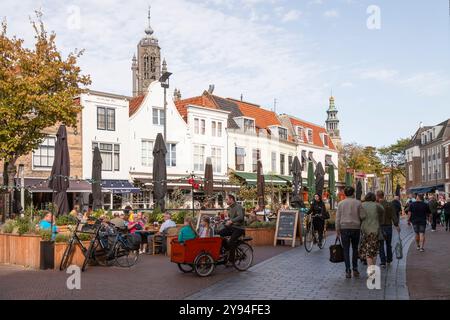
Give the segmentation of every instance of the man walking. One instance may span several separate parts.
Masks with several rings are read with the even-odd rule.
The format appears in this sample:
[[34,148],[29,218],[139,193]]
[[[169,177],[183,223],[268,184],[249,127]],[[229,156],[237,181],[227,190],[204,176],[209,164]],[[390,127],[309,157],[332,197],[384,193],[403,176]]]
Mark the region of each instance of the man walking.
[[438,215],[438,207],[439,205],[434,195],[431,195],[429,199],[430,199],[428,204],[431,214],[431,222],[432,232],[435,232],[436,230],[437,221]]
[[[344,251],[344,256],[346,272],[346,278],[351,278],[351,271],[353,271],[353,277],[359,277],[358,266],[358,249],[360,237],[361,219],[361,202],[354,198],[355,189],[352,187],[346,187],[344,193],[347,198],[343,201],[339,202],[336,215],[336,227],[337,237],[341,237],[342,244]],[[352,248],[352,265],[350,265],[350,245]]]
[[377,201],[385,210],[379,216],[380,229],[384,240],[380,240],[380,249],[379,253],[381,262],[380,265],[381,267],[385,267],[391,263],[393,259],[392,256],[392,225],[394,225],[400,234],[399,219],[393,205],[385,200],[385,196],[383,191],[379,190],[376,194]]
[[394,199],[391,204],[393,206],[398,219],[399,221],[402,214],[403,209],[402,206],[399,196],[395,196]]
[[[228,212],[228,216],[229,220],[226,221],[225,228],[220,231],[219,234],[222,237],[231,236],[228,248],[230,252],[229,258],[229,262],[232,263],[234,262],[235,250],[238,238],[245,233],[243,226],[244,221],[245,217],[244,210],[241,205],[237,204],[234,195],[229,194],[227,198]],[[228,244],[224,243],[226,248]]]
[[450,197],[448,197],[446,202],[443,206],[445,222],[445,230],[448,231],[450,230]]
[[416,202],[411,203],[408,214],[408,220],[413,226],[414,231],[416,234],[416,244],[417,248],[420,252],[424,252],[425,234],[426,227],[427,225],[427,221],[428,217],[431,213],[429,206],[424,201],[424,197],[421,193],[417,197]]

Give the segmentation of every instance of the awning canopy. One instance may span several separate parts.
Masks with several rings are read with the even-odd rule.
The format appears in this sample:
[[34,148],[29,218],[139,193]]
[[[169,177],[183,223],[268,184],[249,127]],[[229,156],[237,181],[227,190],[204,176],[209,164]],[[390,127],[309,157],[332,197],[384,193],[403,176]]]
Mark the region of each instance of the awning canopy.
[[[29,189],[31,192],[35,193],[39,192],[46,193],[51,193],[52,189],[48,187],[48,179],[30,178],[25,178],[25,188]],[[90,193],[92,190],[91,184],[84,180],[69,180],[69,187],[67,190],[68,193]],[[16,186],[18,187],[22,186],[19,178],[16,178]]]
[[424,186],[408,189],[408,192],[413,193],[430,193],[436,190],[443,192],[445,191],[444,186],[444,184],[440,184],[442,185],[432,186]]
[[[286,185],[289,181],[287,176],[283,176],[283,177],[276,175],[264,175],[265,183],[267,185]],[[257,177],[256,173],[240,172],[235,172],[235,175],[245,180],[245,182],[249,185],[256,185]]]
[[141,191],[140,188],[135,187],[127,180],[102,180],[101,187],[102,185],[102,190],[103,192],[107,192],[115,194],[122,193],[138,193]]

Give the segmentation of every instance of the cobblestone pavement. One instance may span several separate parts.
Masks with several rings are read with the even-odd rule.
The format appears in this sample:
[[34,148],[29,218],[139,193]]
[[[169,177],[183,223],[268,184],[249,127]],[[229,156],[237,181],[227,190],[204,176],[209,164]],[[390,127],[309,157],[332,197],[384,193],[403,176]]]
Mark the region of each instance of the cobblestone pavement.
[[411,299],[418,299],[422,300],[427,299],[446,300],[450,300],[450,232],[446,232],[444,227],[438,225],[437,232],[432,232],[428,229],[426,232],[425,252],[418,252],[414,242],[410,247],[408,255],[407,281]]
[[[37,271],[15,266],[0,266],[0,299],[86,299],[163,299],[168,300],[181,299],[232,275],[238,272],[232,268],[218,267],[210,277],[201,278],[193,274],[184,274],[179,271],[177,265],[170,262],[169,258],[161,255],[153,256],[143,255],[135,266],[129,269],[124,269],[116,267],[89,267],[85,273],[81,273],[81,290],[68,290],[66,284],[69,275],[64,272],[48,270],[44,271]],[[256,247],[255,252],[255,264],[287,251],[290,248],[270,246],[266,247]]]
[[[329,246],[335,239],[334,235],[327,238],[326,248],[320,250],[315,246],[311,253],[307,253],[302,246],[274,257],[249,269],[248,271],[223,280],[186,298],[195,300],[199,299],[228,300],[240,299],[285,300],[297,299],[326,300],[342,299],[349,300],[372,300],[395,299],[409,299],[408,289],[406,285],[406,253],[413,237],[412,229],[402,221],[402,229],[401,236],[403,241],[405,257],[401,260],[394,260],[391,266],[386,269],[381,269],[381,290],[368,290],[366,282],[366,268],[360,265],[361,278],[345,279],[344,273],[345,268],[343,263],[333,264],[329,262]],[[393,244],[397,243],[398,237],[394,235]]]

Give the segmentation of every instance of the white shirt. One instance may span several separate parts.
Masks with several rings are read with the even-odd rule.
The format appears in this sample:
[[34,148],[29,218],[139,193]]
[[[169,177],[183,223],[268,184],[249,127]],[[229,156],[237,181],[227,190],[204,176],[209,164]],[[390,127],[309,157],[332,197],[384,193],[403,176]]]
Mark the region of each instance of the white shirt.
[[170,220],[168,220],[163,223],[162,224],[160,228],[159,232],[163,233],[166,229],[173,227],[176,227],[176,223],[173,221],[169,219]]

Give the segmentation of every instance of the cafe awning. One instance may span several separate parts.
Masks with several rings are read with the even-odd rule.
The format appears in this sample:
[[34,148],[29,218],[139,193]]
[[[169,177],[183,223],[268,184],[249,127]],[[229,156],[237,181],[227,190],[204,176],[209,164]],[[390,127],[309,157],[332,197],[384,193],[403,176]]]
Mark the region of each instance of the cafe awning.
[[433,192],[436,190],[443,192],[445,191],[444,186],[442,183],[441,185],[427,186],[423,186],[412,188],[407,191],[410,193],[419,193],[417,194],[429,193]]
[[[47,193],[51,193],[52,189],[48,187],[48,179],[30,178],[25,178],[25,188],[29,189],[33,193],[40,193],[38,192]],[[92,191],[90,183],[85,180],[69,180],[69,187],[66,192],[73,193],[89,193]],[[16,178],[16,186],[20,188],[20,179]]]
[[101,187],[102,185],[102,192],[107,192],[115,194],[124,193],[138,193],[141,191],[139,187],[135,187],[127,180],[102,180]]
[[[272,175],[266,174],[268,175],[264,175],[265,183],[267,185],[272,185],[270,184],[277,185],[286,185],[288,181],[287,179],[284,179],[277,175]],[[256,185],[256,173],[240,172],[235,172],[234,174],[238,177],[245,180],[245,182],[249,185]]]

